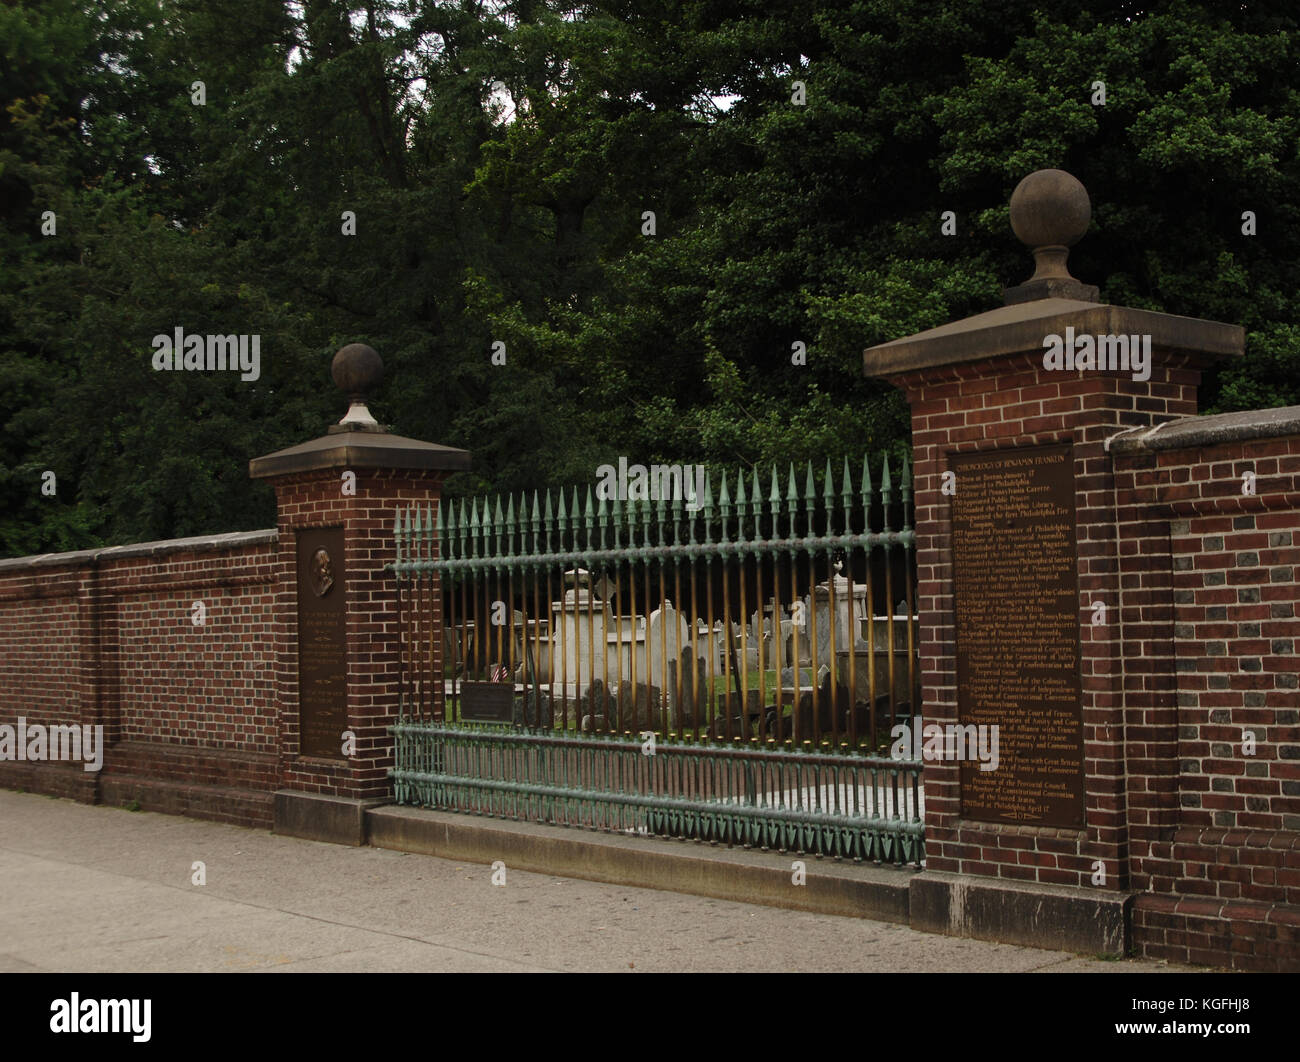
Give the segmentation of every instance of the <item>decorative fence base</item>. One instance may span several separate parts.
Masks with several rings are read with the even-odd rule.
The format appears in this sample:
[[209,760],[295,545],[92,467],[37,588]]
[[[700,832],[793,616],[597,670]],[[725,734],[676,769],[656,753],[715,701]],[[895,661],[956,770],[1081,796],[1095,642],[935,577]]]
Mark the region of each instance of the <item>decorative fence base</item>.
[[750,744],[727,745],[675,740],[644,742],[619,735],[565,736],[546,731],[506,730],[432,722],[402,722],[393,727],[397,765],[391,772],[398,803],[528,821],[640,835],[666,836],[897,865],[918,864],[924,859],[922,762],[871,757],[860,753],[766,749]]

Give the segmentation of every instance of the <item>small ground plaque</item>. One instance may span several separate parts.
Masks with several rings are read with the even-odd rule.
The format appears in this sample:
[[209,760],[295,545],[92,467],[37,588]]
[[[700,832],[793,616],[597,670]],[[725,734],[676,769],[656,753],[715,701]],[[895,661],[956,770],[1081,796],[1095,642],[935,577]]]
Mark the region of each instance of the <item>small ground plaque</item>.
[[999,762],[996,770],[981,771],[977,762],[963,762],[960,769],[962,817],[976,820],[1074,827],[1085,825],[1079,656],[1079,626],[1074,479],[1071,448],[1069,444],[951,456],[956,479],[952,524],[956,625],[958,714],[961,725],[999,725]]
[[509,724],[513,721],[514,684],[510,683],[465,681],[461,683],[460,718],[462,722]]
[[297,541],[297,595],[300,725],[300,753],[306,755],[342,759],[343,732],[347,729],[346,635],[343,552],[345,535],[341,528],[299,530]]

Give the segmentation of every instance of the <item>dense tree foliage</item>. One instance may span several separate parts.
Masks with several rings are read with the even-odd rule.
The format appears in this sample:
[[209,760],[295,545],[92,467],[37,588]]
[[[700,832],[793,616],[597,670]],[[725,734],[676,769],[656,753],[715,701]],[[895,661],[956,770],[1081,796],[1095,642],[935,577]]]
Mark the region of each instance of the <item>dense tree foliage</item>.
[[[1071,258],[1074,275],[1101,286],[1103,300],[1244,324],[1249,355],[1211,379],[1204,405],[1216,410],[1300,402],[1300,68],[1293,3],[974,0],[498,0],[2,0],[0,21],[0,553],[13,554],[270,525],[271,492],[247,479],[248,458],[318,435],[342,408],[328,377],[329,355],[346,341],[368,341],[384,355],[388,380],[372,407],[396,432],[472,449],[476,469],[452,484],[459,491],[593,480],[602,461],[782,462],[906,446],[906,410],[890,386],[861,377],[862,348],[999,304],[999,288],[1026,279],[1031,263],[1007,225],[1008,194],[1031,169],[1058,165],[1082,178],[1094,199],[1093,229]],[[185,332],[261,335],[261,375],[153,371],[151,338]],[[940,233],[945,210],[958,216],[956,236]],[[40,493],[45,470],[56,472],[57,495]],[[1244,210],[1255,212],[1257,235],[1242,234]],[[794,343],[806,344],[807,365],[791,364]],[[491,364],[492,344],[505,343],[506,365]]]

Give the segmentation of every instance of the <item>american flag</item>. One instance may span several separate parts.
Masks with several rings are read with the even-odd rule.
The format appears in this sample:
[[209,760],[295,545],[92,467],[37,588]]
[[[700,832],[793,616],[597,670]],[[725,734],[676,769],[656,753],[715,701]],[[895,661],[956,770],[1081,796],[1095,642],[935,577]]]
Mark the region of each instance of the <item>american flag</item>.
[[500,663],[493,666],[490,671],[489,679],[493,682],[505,682],[509,680],[509,670],[505,664]]

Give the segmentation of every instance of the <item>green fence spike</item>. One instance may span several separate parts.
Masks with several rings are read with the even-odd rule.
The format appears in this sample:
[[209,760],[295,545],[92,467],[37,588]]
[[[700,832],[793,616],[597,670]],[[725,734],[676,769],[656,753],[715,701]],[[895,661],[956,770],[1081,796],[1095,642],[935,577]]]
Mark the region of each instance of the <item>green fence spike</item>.
[[538,490],[534,489],[530,525],[532,537],[532,554],[541,554],[541,541],[540,537],[541,527],[541,514]]
[[780,491],[778,477],[775,462],[772,466],[771,488],[768,500],[770,505],[772,520],[772,539],[780,538],[779,523]]
[[746,537],[745,532],[745,518],[748,504],[747,500],[744,474],[742,470],[737,473],[737,490],[736,499],[738,523],[738,541],[744,541]]
[[507,505],[505,517],[505,551],[507,558],[516,556],[515,541],[515,513],[513,493],[509,493],[507,497]]
[[674,545],[681,545],[681,526],[683,519],[683,514],[685,487],[684,482],[679,482],[680,489],[673,491],[674,497],[667,502],[671,512],[670,517],[673,528],[673,535]]
[[566,551],[567,509],[567,505],[564,488],[559,488],[557,492],[558,496],[558,502],[556,515],[558,535],[557,551],[562,553]]
[[571,551],[577,553],[579,548],[578,542],[581,517],[578,489],[574,484],[572,496],[572,503],[570,511],[571,531]]
[[600,494],[597,505],[596,512],[596,521],[600,531],[600,549],[603,551],[607,549],[607,538],[608,512],[604,495]]
[[586,488],[584,523],[584,543],[588,551],[594,550],[594,522],[595,515],[593,493],[589,483]]
[[471,499],[471,511],[469,529],[469,533],[471,548],[471,555],[474,559],[478,557],[478,552],[479,532],[480,524],[478,512],[478,499],[475,497]]
[[[870,499],[873,490],[872,485],[867,455],[864,454],[862,463],[861,488],[864,496]],[[850,528],[847,522],[849,518],[850,508],[851,486],[847,477],[847,458],[846,461],[846,478],[844,494],[846,522],[846,533],[850,533]],[[863,513],[863,532],[870,532],[870,510],[868,506]]]
[[422,551],[422,556],[431,561],[436,553],[436,536],[434,520],[434,509],[432,504],[426,503],[425,516],[425,523],[426,527]]
[[[890,531],[889,514],[889,509],[892,502],[892,486],[887,453],[883,459],[883,468],[881,489],[882,505],[882,530]],[[864,507],[870,500],[864,497]]]
[[[705,544],[713,544],[711,520],[713,506],[710,471],[706,469],[704,479],[704,496],[702,501],[701,510],[705,535]],[[694,524],[692,523],[691,543],[695,543],[694,530]]]
[[401,572],[403,546],[402,517],[402,511],[400,508],[395,511],[394,520],[395,564],[396,571]]
[[616,491],[612,500],[610,518],[613,530],[614,538],[613,548],[616,550],[622,549],[621,537],[622,505]]
[[444,544],[445,554],[448,559],[456,559],[459,555],[455,548],[456,520],[456,510],[454,501],[448,500],[446,508],[446,530],[444,538]]
[[457,527],[459,540],[459,554],[461,558],[467,558],[469,555],[466,539],[470,532],[469,526],[467,520],[465,499],[460,499],[460,509]]
[[762,535],[760,529],[762,502],[762,494],[757,466],[755,465],[752,471],[750,503],[750,510],[753,517],[753,536],[755,540],[761,539]]
[[793,462],[789,462],[788,483],[786,495],[788,527],[788,537],[795,538],[795,525],[798,502],[798,493]]
[[823,501],[825,512],[825,534],[829,535],[833,534],[833,516],[835,495],[833,481],[833,472],[830,460],[828,457],[826,461]]

